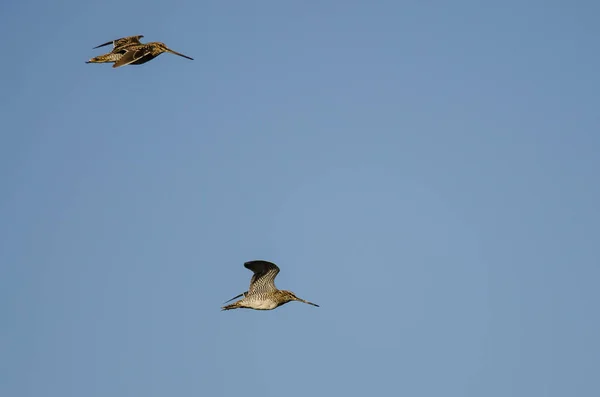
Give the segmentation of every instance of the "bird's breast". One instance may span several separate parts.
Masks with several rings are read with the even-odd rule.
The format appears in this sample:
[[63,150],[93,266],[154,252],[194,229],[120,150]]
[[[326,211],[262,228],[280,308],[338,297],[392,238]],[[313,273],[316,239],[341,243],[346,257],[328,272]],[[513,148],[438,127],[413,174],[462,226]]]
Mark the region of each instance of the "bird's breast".
[[246,303],[247,307],[258,310],[271,310],[277,307],[278,306],[276,301],[271,300],[253,300]]

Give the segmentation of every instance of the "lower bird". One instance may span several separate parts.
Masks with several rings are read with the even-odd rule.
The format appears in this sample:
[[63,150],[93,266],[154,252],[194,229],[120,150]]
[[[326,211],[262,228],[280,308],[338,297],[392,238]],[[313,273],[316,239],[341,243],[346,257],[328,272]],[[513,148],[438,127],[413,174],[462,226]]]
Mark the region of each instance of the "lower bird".
[[318,307],[320,306],[316,304],[299,298],[292,292],[285,290],[278,290],[275,285],[274,280],[280,270],[278,266],[274,263],[262,260],[255,260],[244,263],[244,266],[254,273],[251,279],[249,289],[245,292],[224,303],[226,303],[243,296],[243,298],[231,304],[222,307],[222,310],[229,310],[241,308],[245,308],[257,310],[271,310],[292,301],[298,301]]
[[113,63],[113,68],[116,68],[127,65],[139,65],[147,62],[155,58],[165,52],[171,53],[188,59],[193,60],[193,58],[170,49],[163,43],[159,42],[142,43],[138,40],[144,35],[132,36],[116,39],[100,45],[94,48],[102,47],[113,43],[113,50],[109,53],[92,58],[85,63]]

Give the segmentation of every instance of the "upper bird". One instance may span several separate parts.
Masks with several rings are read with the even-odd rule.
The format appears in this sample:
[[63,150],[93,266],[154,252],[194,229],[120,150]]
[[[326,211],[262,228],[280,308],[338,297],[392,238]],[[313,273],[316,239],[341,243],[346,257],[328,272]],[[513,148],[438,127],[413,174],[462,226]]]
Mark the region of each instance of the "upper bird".
[[147,62],[157,57],[162,53],[167,52],[192,60],[194,59],[170,49],[163,43],[159,42],[142,43],[138,40],[144,35],[130,36],[113,40],[97,46],[93,48],[102,47],[113,43],[113,50],[109,53],[94,57],[85,63],[106,63],[113,62],[113,68],[129,65],[139,65]]
[[254,273],[250,282],[249,290],[231,299],[225,303],[243,296],[241,300],[235,302],[229,305],[222,307],[222,310],[228,310],[242,308],[246,308],[258,310],[272,310],[291,301],[298,301],[315,306],[320,307],[317,304],[298,298],[293,292],[284,290],[278,290],[275,285],[274,280],[280,270],[278,266],[271,262],[260,260],[245,262],[244,266]]

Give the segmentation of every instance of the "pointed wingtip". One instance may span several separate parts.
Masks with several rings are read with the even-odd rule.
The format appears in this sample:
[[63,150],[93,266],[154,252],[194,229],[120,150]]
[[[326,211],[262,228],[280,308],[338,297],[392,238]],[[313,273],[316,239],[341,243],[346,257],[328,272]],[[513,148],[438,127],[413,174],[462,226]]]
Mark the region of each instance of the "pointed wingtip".
[[240,294],[234,297],[227,301],[226,301],[222,303],[227,303],[232,301],[243,296],[247,293],[247,291],[245,292]]

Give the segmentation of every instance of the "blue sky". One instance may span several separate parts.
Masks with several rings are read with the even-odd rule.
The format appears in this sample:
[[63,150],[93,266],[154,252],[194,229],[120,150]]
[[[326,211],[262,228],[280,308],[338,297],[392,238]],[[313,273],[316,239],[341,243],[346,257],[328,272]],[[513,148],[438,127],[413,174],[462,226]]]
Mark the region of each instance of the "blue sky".
[[[68,0],[59,4],[39,1],[4,2],[0,7],[0,32],[4,38],[1,64],[0,203],[0,395],[36,397],[223,396],[487,396],[600,396],[596,375],[600,364],[599,319],[600,183],[598,3],[590,1],[419,2],[141,1],[79,2]],[[242,263],[254,259],[272,260],[282,267],[276,284],[322,306],[292,303],[273,311],[219,311],[223,302],[246,289],[251,275]],[[139,33],[196,59],[192,61],[166,54],[144,65],[118,68],[83,63],[102,52],[91,48],[112,39]]]

